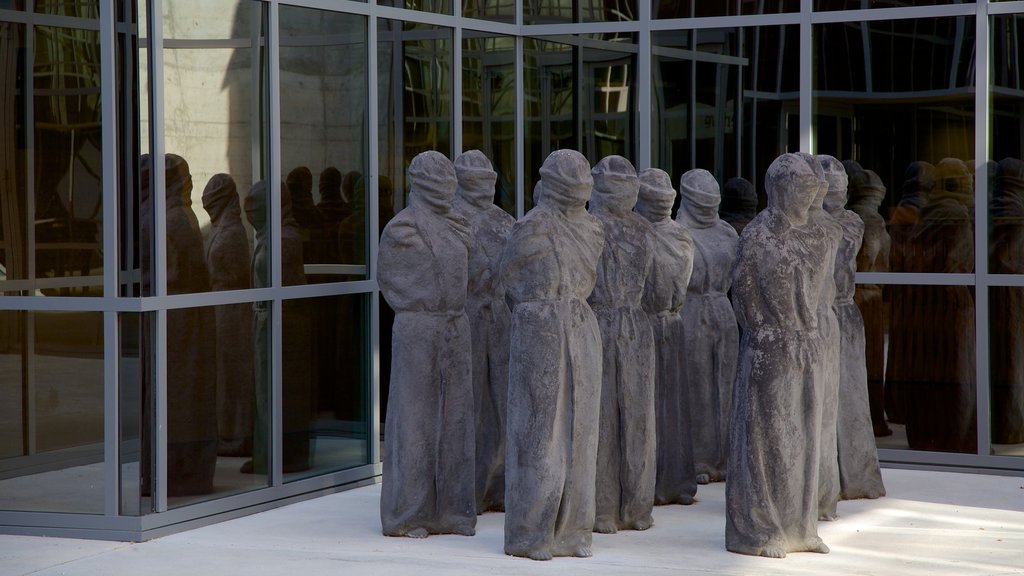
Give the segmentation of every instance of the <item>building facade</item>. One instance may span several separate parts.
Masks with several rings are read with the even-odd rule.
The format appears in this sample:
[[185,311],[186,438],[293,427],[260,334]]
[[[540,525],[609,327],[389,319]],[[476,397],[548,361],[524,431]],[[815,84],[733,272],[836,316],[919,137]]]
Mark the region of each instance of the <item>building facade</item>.
[[594,162],[610,153],[668,171],[675,181],[690,168],[706,168],[722,183],[742,176],[764,202],[763,173],[779,153],[802,150],[850,160],[851,206],[869,223],[856,280],[867,327],[869,385],[883,463],[1024,474],[1024,77],[1023,2],[855,0],[406,0],[216,0],[0,0],[0,395],[0,532],[119,539],[148,538],[373,481],[378,477],[390,362],[390,312],[378,293],[375,265],[379,231],[406,202],[408,162],[421,151],[484,150],[499,173],[495,202],[516,217],[530,210],[537,170],[549,151],[574,147]]

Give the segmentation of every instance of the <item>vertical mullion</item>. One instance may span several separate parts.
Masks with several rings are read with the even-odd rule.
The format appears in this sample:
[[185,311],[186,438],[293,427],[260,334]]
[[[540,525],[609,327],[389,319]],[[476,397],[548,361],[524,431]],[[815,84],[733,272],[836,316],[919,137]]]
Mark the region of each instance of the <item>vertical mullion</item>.
[[[24,96],[25,116],[28,127],[25,131],[26,147],[26,158],[23,166],[26,172],[26,199],[25,226],[27,238],[25,240],[25,278],[31,280],[33,286],[36,277],[35,190],[35,153],[36,149],[35,138],[35,91],[34,82],[26,79],[22,87]],[[33,13],[29,12],[28,22],[24,25],[25,39],[24,69],[32,71],[34,66],[35,43],[35,30]],[[31,11],[33,7],[31,1],[26,8]]]
[[801,9],[799,41],[800,42],[799,83],[799,108],[800,150],[811,154],[815,153],[815,145],[813,139],[813,92],[812,88],[813,74],[813,42],[812,35],[813,31],[811,22],[812,0],[801,0]]
[[[277,294],[282,284],[281,235],[282,226],[281,217],[282,206],[280,142],[279,29],[279,3],[271,0],[268,4],[267,30],[264,37],[267,49],[266,72],[269,116],[267,135],[267,145],[269,152],[269,163],[267,181],[269,226],[271,243],[271,284]],[[272,487],[283,484],[283,414],[282,329],[283,325],[282,314],[283,299],[275,295],[271,309],[271,359],[271,451],[270,474]]]
[[380,315],[379,288],[376,283],[378,271],[377,260],[379,249],[379,146],[378,65],[377,42],[378,38],[377,17],[372,14],[366,18],[367,82],[366,88],[367,106],[368,172],[370,176],[368,180],[368,207],[370,222],[366,228],[369,232],[368,278],[374,280],[374,290],[368,295],[370,312],[369,324],[370,376],[369,398],[371,403],[369,414],[369,460],[372,465],[381,461],[380,444],[381,429],[380,374]]
[[990,63],[989,20],[986,2],[979,2],[976,7],[975,30],[975,162],[979,164],[975,172],[975,269],[977,281],[975,285],[976,373],[978,454],[986,455],[991,454],[990,397],[989,308],[989,288],[988,261],[989,249],[988,224],[988,172],[985,159],[990,158],[990,108],[989,85]]
[[[109,2],[100,2],[100,45],[101,61],[100,66],[101,80],[102,172],[103,248],[104,285],[103,298],[105,303],[112,302],[118,295],[117,203],[118,154],[117,130],[122,120],[117,118],[116,39],[114,5]],[[117,336],[117,317],[115,312],[106,310],[103,314],[104,411],[104,515],[113,516],[118,514],[120,488],[118,434],[120,417],[118,405]]]
[[650,26],[651,12],[651,2],[647,0],[638,0],[639,31],[636,79],[637,87],[637,100],[635,104],[638,140],[636,166],[639,171],[651,167],[652,125],[652,42]]
[[[452,58],[452,77],[450,85],[451,89],[452,115],[452,136],[450,144],[451,148],[451,159],[453,160],[463,151],[462,135],[463,127],[462,84],[462,42],[463,32],[461,24],[457,24],[452,33],[452,48],[449,52]],[[454,0],[456,16],[460,15],[460,8],[461,0]]]
[[[525,134],[524,57],[524,48],[525,40],[522,35],[517,35],[515,39],[515,122],[514,126],[515,134],[515,141],[516,193],[516,218],[522,218],[525,212],[525,204],[526,182],[530,176],[526,174],[525,159],[525,143],[524,138]],[[522,14],[521,5],[522,0],[517,0],[517,22],[520,26],[521,31]]]

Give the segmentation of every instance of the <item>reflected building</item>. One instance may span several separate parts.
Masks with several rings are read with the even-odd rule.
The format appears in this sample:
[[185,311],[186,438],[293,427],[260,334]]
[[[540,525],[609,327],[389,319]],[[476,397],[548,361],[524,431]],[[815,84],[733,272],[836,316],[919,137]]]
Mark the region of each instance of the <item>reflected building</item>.
[[[390,382],[392,313],[380,296],[376,266],[379,231],[407,204],[409,162],[419,152],[482,150],[496,170],[494,204],[516,218],[531,210],[540,163],[553,149],[576,148],[593,164],[611,153],[668,172],[673,181],[694,167],[708,170],[725,190],[742,182],[742,211],[765,205],[764,170],[780,153],[802,151],[849,159],[852,206],[873,230],[859,261],[857,299],[865,312],[870,394],[881,462],[1024,472],[1024,352],[1020,248],[1020,159],[1024,157],[1024,44],[1018,41],[1024,10],[1014,3],[874,0],[649,0],[384,0],[354,9],[355,3],[163,0],[159,13],[134,0],[72,2],[0,0],[0,394],[0,531],[140,539],[381,478],[381,438]],[[205,258],[222,237],[202,199],[204,185],[221,173],[236,184],[225,189],[241,207],[258,182],[263,196],[232,231],[234,259]],[[145,170],[144,158],[180,158],[195,186],[169,170]],[[244,334],[216,331],[215,318],[229,309]],[[227,382],[228,358],[250,364]],[[182,484],[194,472],[204,477],[197,488]]]

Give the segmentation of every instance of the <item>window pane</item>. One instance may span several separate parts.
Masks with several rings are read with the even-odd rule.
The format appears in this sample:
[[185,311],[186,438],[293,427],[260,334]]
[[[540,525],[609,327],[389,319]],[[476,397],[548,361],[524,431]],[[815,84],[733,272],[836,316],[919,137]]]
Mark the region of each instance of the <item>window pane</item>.
[[[892,435],[876,439],[880,448],[906,448],[921,450],[973,453],[977,452],[975,369],[975,315],[973,286],[888,285],[883,290],[889,311],[883,345],[886,350],[884,392],[869,385],[869,398],[874,404],[882,403]],[[879,347],[878,332],[866,330],[868,349]]]
[[987,167],[990,177],[991,202],[989,207],[990,229],[990,255],[989,272],[997,274],[1024,274],[1024,261],[1021,256],[1022,226],[1024,222],[1024,115],[1024,75],[1022,75],[1021,62],[1024,57],[1024,43],[1020,42],[1018,35],[1024,25],[1024,16],[1018,15],[992,16],[991,37],[992,72],[991,77],[991,157]]
[[636,20],[638,16],[636,0],[587,0],[579,1],[557,0],[523,0],[524,24],[543,24],[577,22],[595,22],[628,21]]
[[515,38],[506,36],[489,37],[466,31],[463,41],[462,87],[463,125],[462,130],[463,150],[481,150],[491,161],[493,167],[498,174],[494,202],[510,214],[515,215],[516,200],[515,195],[516,170],[515,161],[515,109],[516,93],[514,59]]
[[368,215],[366,208],[366,102],[367,98],[366,57],[366,17],[281,6],[281,88],[282,165],[290,197],[290,209],[301,240],[303,270],[299,276],[285,275],[284,283],[329,282],[367,279]]
[[283,437],[283,458],[286,481],[368,464],[369,364],[368,345],[369,323],[369,297],[362,294],[284,301],[282,315]]
[[800,0],[737,0],[715,1],[673,0],[653,0],[652,13],[656,18],[679,18],[781,13],[800,11]]
[[463,16],[473,18],[510,23],[514,23],[515,17],[515,9],[516,5],[515,0],[463,0],[462,9]]
[[9,175],[0,198],[0,287],[7,295],[19,295],[31,293],[18,280],[28,279],[27,242],[27,225],[32,221],[27,212],[27,136],[29,129],[26,108],[26,81],[24,71],[25,46],[25,26],[5,22],[0,25],[0,112],[0,170]]
[[[53,15],[57,15],[81,18],[99,19],[99,0],[35,0],[34,7],[36,13]],[[23,4],[23,2],[14,2],[17,4]]]
[[0,509],[100,514],[104,512],[103,357],[103,314],[59,311],[33,312],[3,311],[0,315],[0,389],[7,399],[0,409],[0,425],[3,439],[0,443]]
[[847,161],[851,197],[870,204],[887,221],[891,244],[887,271],[898,272],[974,273],[973,207],[974,203],[974,97],[973,92],[974,18],[960,17],[828,24],[815,27],[814,127],[817,150]]
[[527,211],[533,206],[533,188],[540,179],[538,171],[548,154],[562,148],[579,149],[575,124],[577,116],[575,104],[577,77],[574,63],[578,60],[577,49],[571,45],[535,39],[525,38],[524,64],[525,154],[524,206]]
[[441,14],[452,14],[452,0],[380,0],[377,5],[390,6],[395,7]]
[[933,5],[960,4],[973,3],[973,2],[961,0],[867,0],[866,2],[863,0],[815,0],[814,5],[814,11],[851,10],[869,8],[883,8],[929,6]]

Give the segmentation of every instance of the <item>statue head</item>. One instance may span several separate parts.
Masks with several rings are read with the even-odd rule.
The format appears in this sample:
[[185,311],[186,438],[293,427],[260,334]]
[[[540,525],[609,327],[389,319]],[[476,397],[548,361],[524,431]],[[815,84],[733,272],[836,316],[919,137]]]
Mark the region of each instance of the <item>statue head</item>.
[[235,182],[231,176],[221,173],[213,176],[204,189],[202,197],[203,207],[210,216],[212,222],[216,224],[224,218],[239,217],[240,209]]
[[758,199],[754,185],[743,177],[733,177],[726,181],[722,189],[722,197],[719,211],[723,220],[737,219],[751,219],[756,215]]
[[707,227],[715,223],[718,219],[718,211],[721,200],[721,195],[718,183],[711,173],[703,169],[693,169],[681,175],[679,188],[680,192],[680,206],[676,221],[679,221],[684,213],[694,225]]
[[582,209],[590,198],[593,185],[593,181],[589,163],[585,157],[577,151],[566,149],[561,149],[553,152],[547,157],[539,171],[543,185],[543,193],[539,200],[539,206],[550,206],[565,212],[578,209]]
[[826,195],[823,202],[825,210],[830,213],[834,213],[844,209],[847,201],[848,183],[847,173],[842,163],[831,155],[817,155],[816,158],[821,166],[828,185]]
[[457,195],[470,204],[476,206],[485,206],[493,203],[497,174],[493,169],[490,160],[480,150],[470,150],[459,155],[454,162],[454,166],[457,178]]
[[965,205],[973,205],[973,176],[965,163],[961,160],[954,158],[944,158],[935,166],[936,184],[927,200],[930,201],[948,198]]
[[597,163],[591,171],[594,183],[590,203],[593,208],[615,212],[626,212],[632,210],[637,201],[639,190],[639,180],[635,169],[631,162],[622,156],[612,155],[604,158]]
[[663,170],[656,168],[649,168],[639,172],[639,192],[635,210],[651,222],[658,222],[669,220],[671,216],[671,210],[676,196],[676,192],[672,185],[671,177]]
[[[765,183],[769,207],[782,213],[796,227],[805,223],[812,204],[816,199],[823,184],[821,168],[814,162],[808,162],[806,158],[797,153],[786,153],[775,159],[768,169],[765,178]],[[818,166],[817,173],[812,167]]]
[[408,169],[411,190],[410,195],[410,204],[420,205],[435,213],[444,214],[449,211],[454,197],[457,185],[457,178],[453,164],[446,156],[436,151],[426,151],[413,158]]

